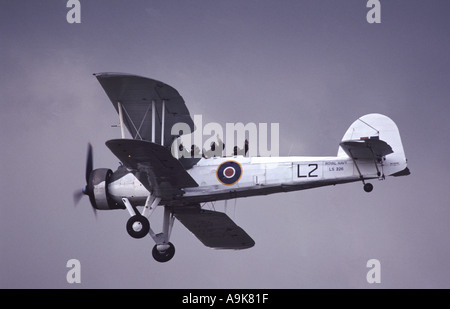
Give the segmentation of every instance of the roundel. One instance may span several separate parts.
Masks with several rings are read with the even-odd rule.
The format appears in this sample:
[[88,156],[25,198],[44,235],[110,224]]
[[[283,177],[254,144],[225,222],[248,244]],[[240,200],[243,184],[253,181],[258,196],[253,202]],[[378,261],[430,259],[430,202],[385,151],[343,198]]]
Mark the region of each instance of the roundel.
[[216,172],[216,175],[219,181],[223,184],[228,185],[232,185],[238,182],[242,175],[242,168],[240,164],[234,161],[226,161],[219,165]]

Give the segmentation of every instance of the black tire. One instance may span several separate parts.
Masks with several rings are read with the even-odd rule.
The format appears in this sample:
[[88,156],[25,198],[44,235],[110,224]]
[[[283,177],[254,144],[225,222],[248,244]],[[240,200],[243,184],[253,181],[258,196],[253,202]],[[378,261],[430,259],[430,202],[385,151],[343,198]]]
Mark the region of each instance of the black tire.
[[[147,218],[141,215],[137,215],[130,217],[128,221],[127,222],[126,228],[129,235],[134,238],[139,239],[145,237],[149,232],[150,228],[150,224]],[[133,229],[133,224],[136,223],[140,223],[141,225],[141,230],[137,231]]]
[[162,263],[166,262],[172,259],[175,253],[175,249],[174,245],[170,242],[168,243],[169,247],[169,248],[163,251],[159,251],[157,248],[157,245],[154,246],[152,251],[152,255],[155,260]]
[[373,185],[370,183],[366,183],[363,188],[364,188],[364,191],[367,192],[371,192],[373,189]]

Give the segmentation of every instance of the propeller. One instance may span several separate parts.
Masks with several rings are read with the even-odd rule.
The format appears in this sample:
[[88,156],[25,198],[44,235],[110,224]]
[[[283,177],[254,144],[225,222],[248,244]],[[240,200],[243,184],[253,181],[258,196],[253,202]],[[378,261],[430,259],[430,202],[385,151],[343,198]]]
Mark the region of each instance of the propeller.
[[[85,173],[86,185],[80,190],[75,191],[73,197],[74,201],[74,205],[77,206],[84,194],[85,195],[89,196],[91,200],[93,197],[93,190],[92,186],[89,185],[90,176],[93,170],[93,149],[91,143],[88,143],[88,147],[86,163],[86,169]],[[97,213],[96,208],[92,207],[95,216],[97,219]]]
[[93,151],[91,143],[88,143],[88,147],[86,169],[85,177],[86,181],[86,183],[87,185],[89,181],[89,177],[93,169]]

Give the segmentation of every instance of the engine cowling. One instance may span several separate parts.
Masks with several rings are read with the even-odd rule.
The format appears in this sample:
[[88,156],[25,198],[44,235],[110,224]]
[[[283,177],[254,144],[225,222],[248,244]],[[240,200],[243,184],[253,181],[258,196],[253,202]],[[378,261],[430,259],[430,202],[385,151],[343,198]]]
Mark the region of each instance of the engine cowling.
[[125,207],[115,202],[111,197],[108,190],[108,186],[110,182],[111,177],[113,173],[111,169],[104,168],[92,170],[89,176],[89,180],[87,185],[87,189],[90,201],[92,205],[95,209],[103,210],[122,209]]

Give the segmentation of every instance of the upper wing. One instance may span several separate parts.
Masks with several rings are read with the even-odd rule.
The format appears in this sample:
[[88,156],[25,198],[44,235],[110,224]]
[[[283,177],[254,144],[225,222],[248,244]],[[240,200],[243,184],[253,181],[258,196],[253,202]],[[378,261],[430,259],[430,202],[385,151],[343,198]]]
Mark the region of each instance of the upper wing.
[[[184,123],[190,128],[190,132],[183,132],[183,135],[194,131],[194,125],[191,117],[183,99],[177,91],[172,87],[159,81],[139,76],[121,73],[99,73],[95,75],[108,96],[117,112],[118,110],[118,102],[120,102],[123,110],[123,120],[132,137],[136,139],[152,141],[152,136],[154,135],[154,142],[166,146],[170,145],[174,138],[171,134],[171,129],[175,123]],[[153,115],[152,102],[154,102],[155,110]],[[154,117],[155,124],[151,123]],[[152,128],[156,130],[152,134]],[[161,144],[161,139],[165,140]]]
[[356,160],[378,160],[387,155],[393,153],[391,146],[384,141],[376,138],[363,138],[365,139],[355,140],[341,141],[340,145],[347,155],[352,158]]
[[182,207],[175,209],[174,216],[189,230],[206,246],[217,249],[245,249],[254,246],[255,242],[246,232],[232,221],[225,213],[201,209],[198,205],[195,207]]
[[126,167],[132,171],[134,175],[138,178],[149,191],[152,191],[155,196],[169,199],[182,193],[179,189],[189,187],[197,187],[198,185],[192,177],[188,174],[179,161],[175,159],[167,148],[157,144],[145,141],[126,139],[114,139],[106,142],[107,147],[117,156]]

